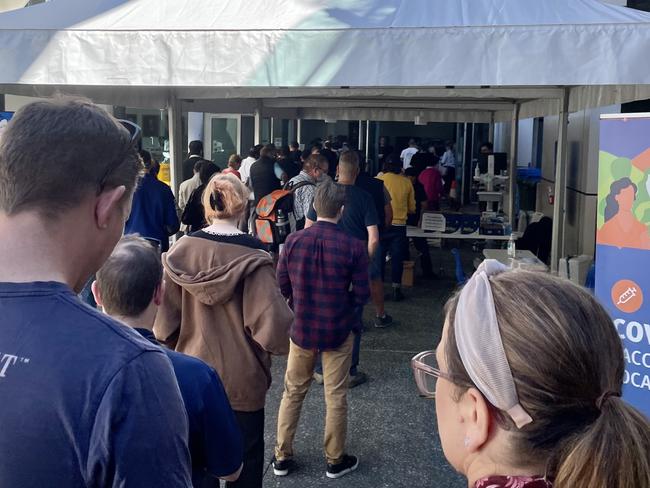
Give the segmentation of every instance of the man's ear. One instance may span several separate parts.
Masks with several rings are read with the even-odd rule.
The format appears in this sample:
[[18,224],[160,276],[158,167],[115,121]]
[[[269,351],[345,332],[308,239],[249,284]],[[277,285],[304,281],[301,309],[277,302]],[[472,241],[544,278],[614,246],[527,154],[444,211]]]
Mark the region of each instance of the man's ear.
[[467,450],[471,453],[479,451],[489,439],[490,431],[492,420],[488,403],[478,389],[474,388],[469,388],[463,395],[459,403],[459,409],[464,427],[467,446]]
[[103,307],[103,304],[101,296],[101,291],[99,286],[98,285],[96,280],[93,280],[93,281],[91,285],[91,289],[94,299],[98,306]]
[[156,306],[160,306],[162,304],[166,285],[164,280],[162,280],[160,284],[156,289],[154,293],[153,299],[154,303]]
[[122,199],[126,192],[126,188],[123,184],[115,188],[109,189],[102,192],[97,198],[95,206],[95,214],[96,224],[99,229],[106,229],[115,211],[122,211]]

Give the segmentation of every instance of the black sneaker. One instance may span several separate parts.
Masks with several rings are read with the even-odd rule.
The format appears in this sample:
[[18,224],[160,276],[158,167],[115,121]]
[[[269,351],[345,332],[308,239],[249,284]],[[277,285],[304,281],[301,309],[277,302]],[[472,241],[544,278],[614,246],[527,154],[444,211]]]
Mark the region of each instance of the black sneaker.
[[337,479],[357,469],[359,462],[358,457],[349,455],[344,455],[343,459],[340,463],[334,464],[327,464],[327,469],[326,473],[327,477],[333,479]]
[[349,380],[348,387],[351,388],[355,388],[355,387],[367,382],[368,381],[368,377],[366,373],[358,371],[355,375],[351,375],[349,376]]
[[376,316],[374,322],[375,329],[376,328],[385,328],[391,325],[392,325],[393,321],[392,317],[385,313],[383,317]]
[[274,476],[286,476],[295,469],[295,463],[292,459],[288,459],[280,461],[276,460],[274,456],[272,463],[273,465]]
[[392,295],[392,299],[394,302],[398,302],[404,300],[405,298],[401,290],[401,288],[393,288]]

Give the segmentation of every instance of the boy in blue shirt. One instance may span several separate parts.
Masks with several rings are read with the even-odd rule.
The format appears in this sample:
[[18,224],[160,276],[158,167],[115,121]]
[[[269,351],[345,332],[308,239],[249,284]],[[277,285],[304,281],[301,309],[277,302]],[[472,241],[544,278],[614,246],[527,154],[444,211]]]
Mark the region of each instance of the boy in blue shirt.
[[[209,486],[211,476],[215,487],[219,485],[216,477],[232,482],[237,479],[241,470],[243,450],[240,430],[219,377],[211,367],[199,359],[170,350],[164,349],[174,369],[188,415],[189,425],[189,443],[192,465],[194,487],[199,488]],[[131,327],[151,343],[158,345],[152,331],[158,307],[164,295],[161,258],[157,248],[143,238],[135,235],[130,235],[123,238],[97,274],[92,289],[96,301],[109,315]]]

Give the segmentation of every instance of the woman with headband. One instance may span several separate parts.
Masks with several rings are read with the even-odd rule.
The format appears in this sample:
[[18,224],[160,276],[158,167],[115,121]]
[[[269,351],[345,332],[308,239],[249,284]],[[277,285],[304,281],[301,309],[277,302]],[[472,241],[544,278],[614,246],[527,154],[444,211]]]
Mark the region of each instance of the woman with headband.
[[631,488],[650,487],[650,424],[648,419],[621,399],[624,365],[622,345],[608,314],[588,292],[570,282],[546,274],[523,271],[509,271],[497,261],[486,260],[464,288],[448,302],[442,338],[437,350],[418,354],[412,361],[417,385],[423,397],[435,398],[439,433],[445,456],[455,469],[467,477],[469,488]]

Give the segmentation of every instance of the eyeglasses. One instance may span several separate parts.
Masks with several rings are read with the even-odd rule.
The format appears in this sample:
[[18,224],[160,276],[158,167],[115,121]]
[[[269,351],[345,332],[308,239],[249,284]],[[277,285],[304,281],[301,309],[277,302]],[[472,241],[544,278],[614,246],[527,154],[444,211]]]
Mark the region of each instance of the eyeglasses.
[[[129,145],[124,154],[124,158],[129,151],[130,151],[137,146],[141,138],[142,130],[138,125],[128,120],[122,119],[116,120],[125,128],[128,130],[131,137]],[[108,166],[98,184],[98,194],[100,194],[104,189],[108,178],[120,161],[116,161],[108,165]]]
[[454,378],[450,375],[441,371],[439,368],[435,350],[430,350],[419,353],[411,359],[411,366],[413,370],[415,381],[419,391],[420,396],[424,398],[431,399],[435,399],[436,386],[437,380],[441,378],[445,379],[455,384]]

